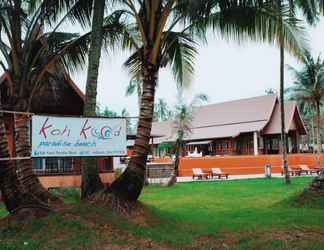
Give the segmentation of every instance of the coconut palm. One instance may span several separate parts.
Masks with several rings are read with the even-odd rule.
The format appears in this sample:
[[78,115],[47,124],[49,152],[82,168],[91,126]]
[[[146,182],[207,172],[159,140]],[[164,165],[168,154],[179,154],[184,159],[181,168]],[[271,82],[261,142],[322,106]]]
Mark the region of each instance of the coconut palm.
[[324,60],[319,56],[316,60],[307,52],[305,55],[303,62],[303,67],[300,71],[292,67],[289,67],[290,71],[292,72],[295,79],[294,86],[287,89],[289,94],[295,99],[299,102],[302,109],[311,109],[316,117],[316,132],[317,150],[316,148],[317,156],[317,165],[321,167],[320,159],[321,149],[321,135],[320,131],[321,127],[321,105],[324,98]]
[[[291,181],[288,169],[287,138],[286,131],[285,119],[284,104],[284,85],[285,77],[284,73],[285,55],[285,48],[299,59],[302,59],[304,52],[307,48],[302,32],[298,32],[301,37],[296,36],[297,33],[293,31],[287,36],[286,32],[287,32],[284,28],[285,23],[290,23],[294,27],[298,27],[298,23],[300,22],[296,17],[296,10],[298,9],[302,10],[307,21],[312,24],[315,22],[316,16],[316,3],[313,1],[306,1],[298,0],[294,1],[286,0],[276,0],[268,2],[279,14],[277,17],[278,27],[272,30],[274,36],[279,47],[280,53],[280,79],[279,100],[280,104],[281,136],[281,144],[283,159],[283,166],[285,181],[288,185]],[[289,36],[289,40],[285,40],[285,35],[288,39]],[[298,29],[301,31],[301,28]]]
[[267,4],[268,1],[227,1],[205,0],[201,1],[187,0],[136,1],[129,0],[125,1],[118,1],[118,8],[122,8],[129,15],[128,20],[133,20],[139,33],[137,43],[132,45],[137,51],[127,60],[126,65],[134,76],[142,75],[143,89],[140,108],[140,115],[137,130],[137,136],[134,147],[134,153],[124,173],[106,190],[114,196],[127,201],[135,201],[139,196],[143,186],[147,155],[150,151],[149,141],[153,117],[155,92],[160,68],[166,66],[170,66],[179,85],[183,86],[190,82],[190,75],[194,72],[193,60],[196,53],[196,44],[198,39],[205,39],[206,29],[209,27],[230,39],[243,40],[247,38],[271,42],[277,41],[277,36],[272,32],[280,26],[283,31],[282,40],[286,41],[285,46],[293,52],[300,48],[298,39],[300,32],[296,20],[288,16],[286,12],[279,14],[285,17],[282,22],[278,22],[278,10]]
[[[91,36],[90,49],[88,59],[88,68],[86,86],[86,91],[84,109],[84,116],[91,116],[95,115],[96,111],[97,95],[97,85],[99,66],[101,54],[102,45],[103,41],[103,27],[104,17],[105,1],[101,0],[94,0],[93,14],[92,21],[92,32]],[[98,170],[96,158],[90,157],[84,159],[82,165],[81,192],[81,198],[85,198],[91,195],[97,191],[103,188],[103,185],[98,174]]]
[[[65,77],[67,71],[75,70],[79,66],[84,64],[90,40],[91,32],[87,32],[81,35],[74,33],[60,31],[65,21],[80,22],[82,26],[86,26],[90,21],[92,6],[92,1],[84,0],[64,0],[60,1],[42,0],[35,0],[27,1],[13,0],[0,3],[0,27],[1,31],[0,44],[0,52],[3,59],[0,64],[7,77],[7,91],[1,93],[3,98],[5,93],[8,93],[2,101],[2,109],[18,111],[29,111],[33,105],[34,98],[41,90],[45,86]],[[34,194],[43,193],[39,198],[45,202],[54,197],[41,186],[37,178],[32,171],[32,164],[31,160],[17,162],[18,169],[21,174],[20,178],[30,185],[23,187]],[[105,42],[108,46],[114,43],[118,40],[118,34],[121,34],[122,26],[119,24],[120,16],[119,12],[115,12],[105,19],[103,27],[103,37]],[[28,138],[25,133],[28,131],[21,125],[15,127],[20,134],[20,138]],[[28,146],[22,145],[19,154],[25,156],[31,155]],[[30,142],[21,140],[17,143],[28,143]]]
[[[51,79],[57,79],[61,76],[53,75],[59,64],[63,64],[74,53],[74,60],[69,60],[78,64],[78,59],[82,59],[85,45],[86,39],[78,39],[78,35],[71,33],[57,32],[58,26],[54,27],[51,32],[44,32],[45,29],[51,22],[56,21],[57,14],[61,12],[60,8],[65,7],[69,10],[62,19],[67,19],[69,15],[78,9],[79,4],[71,4],[67,1],[61,5],[54,4],[53,1],[20,1],[6,1],[0,3],[0,27],[1,31],[0,44],[0,52],[2,57],[1,66],[7,77],[7,91],[2,93],[2,109],[18,111],[29,111],[32,105],[33,99],[35,95],[45,83],[51,82]],[[16,162],[23,185],[22,190],[27,190],[45,203],[48,199],[57,200],[46,190],[42,187],[37,178],[32,171],[32,164],[31,160],[21,160]],[[27,125],[15,124],[16,133],[19,138],[25,138],[25,141],[20,140],[16,141],[17,146],[16,151],[17,156],[30,156],[29,147],[28,135]],[[5,138],[1,138],[1,143],[5,143]],[[11,180],[4,176],[6,182]]]

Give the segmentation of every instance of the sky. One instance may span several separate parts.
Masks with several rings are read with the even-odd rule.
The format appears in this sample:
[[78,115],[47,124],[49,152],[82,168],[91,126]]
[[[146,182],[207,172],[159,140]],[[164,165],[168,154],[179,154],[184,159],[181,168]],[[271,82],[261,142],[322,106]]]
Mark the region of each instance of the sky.
[[[270,88],[279,90],[279,50],[277,47],[259,43],[248,42],[241,44],[234,42],[230,42],[213,35],[209,35],[208,44],[199,46],[198,49],[199,54],[196,58],[195,71],[190,88],[186,92],[187,99],[191,99],[195,94],[202,93],[207,94],[209,98],[209,103],[214,103],[244,98],[259,96],[265,94],[265,90]],[[138,116],[137,96],[125,97],[125,91],[130,79],[126,69],[123,68],[123,63],[129,55],[127,52],[117,51],[110,54],[104,53],[102,54],[99,72],[97,101],[103,107],[107,106],[110,109],[120,113],[123,108],[127,109],[131,116]],[[177,93],[176,84],[169,68],[165,68],[160,71],[158,88],[156,94],[156,99],[164,98],[171,108],[177,102]],[[316,27],[308,27],[308,39],[312,54],[317,57],[322,52],[324,52],[324,18],[322,18]],[[84,93],[85,89],[87,70],[86,64],[83,69],[72,73],[71,77]],[[301,67],[300,63],[294,58],[286,53],[286,61],[285,63],[297,68]],[[294,81],[286,66],[285,73],[286,78],[285,81],[286,86],[290,86]],[[71,32],[80,32],[82,27],[70,26],[64,27]]]
[[[243,44],[239,44],[235,42],[229,42],[215,36],[211,36],[207,45],[203,45],[198,48],[199,54],[196,59],[194,76],[192,80],[190,89],[185,92],[188,99],[192,98],[195,94],[204,93],[209,96],[209,103],[214,103],[243,98],[265,95],[265,90],[270,88],[279,89],[279,51],[277,47],[264,44],[247,42]],[[129,54],[125,52],[115,52],[111,54],[104,53],[101,60],[98,83],[98,101],[102,106],[106,106],[110,109],[120,112],[125,107],[130,114],[136,116],[138,112],[137,99],[136,95],[129,97],[125,97],[125,90],[130,78],[126,70],[121,66]],[[158,88],[156,94],[156,98],[164,98],[171,107],[176,103],[177,98],[176,89],[176,85],[169,68],[161,69]],[[324,17],[317,26],[308,28],[309,38],[308,38],[313,56],[317,57],[319,53],[324,52]],[[78,86],[84,91],[86,79],[86,70],[73,73],[72,77]],[[300,63],[294,58],[287,54],[285,63],[297,68],[301,67]],[[289,71],[286,66],[285,72],[286,78],[285,83],[287,87],[293,83],[293,79]]]

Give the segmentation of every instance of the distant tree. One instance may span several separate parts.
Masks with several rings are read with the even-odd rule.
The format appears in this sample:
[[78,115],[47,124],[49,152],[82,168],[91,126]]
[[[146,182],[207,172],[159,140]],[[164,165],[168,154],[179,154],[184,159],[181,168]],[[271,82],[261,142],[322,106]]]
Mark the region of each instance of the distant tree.
[[128,134],[132,134],[133,132],[132,124],[131,120],[130,115],[126,108],[124,108],[123,110],[122,108],[121,117],[127,118],[126,119],[126,126],[127,132]]
[[154,109],[153,120],[156,121],[164,121],[169,120],[172,116],[172,112],[170,108],[165,100],[161,98],[159,98],[156,103],[155,102]]
[[174,145],[175,159],[175,166],[174,175],[170,179],[168,184],[169,186],[175,183],[178,175],[178,170],[180,157],[183,157],[183,153],[184,141],[186,137],[190,135],[191,131],[191,123],[193,119],[194,109],[204,103],[208,102],[209,97],[205,94],[199,94],[195,95],[193,99],[188,103],[185,99],[183,92],[179,90],[179,94],[177,99],[178,101],[175,108],[174,112],[174,126],[176,129],[176,140]]
[[277,90],[273,88],[269,88],[265,90],[266,95],[277,95]]
[[117,117],[119,116],[117,112],[108,108],[107,106],[103,107],[99,104],[97,104],[96,109],[96,115],[100,116],[109,117]]
[[305,55],[303,62],[303,67],[300,71],[292,67],[288,67],[293,74],[295,79],[294,86],[287,89],[287,91],[291,97],[298,101],[299,105],[304,113],[307,112],[313,112],[313,115],[316,116],[316,136],[317,146],[316,150],[317,154],[317,165],[321,167],[320,157],[321,151],[321,108],[324,98],[324,60],[319,56],[315,60],[308,51]]
[[126,118],[126,129],[128,134],[130,134],[133,132],[131,119],[129,117],[130,115],[126,108],[123,108],[120,114],[117,112],[108,108],[107,106],[103,107],[99,104],[97,104],[96,111],[97,116],[110,117],[122,117]]

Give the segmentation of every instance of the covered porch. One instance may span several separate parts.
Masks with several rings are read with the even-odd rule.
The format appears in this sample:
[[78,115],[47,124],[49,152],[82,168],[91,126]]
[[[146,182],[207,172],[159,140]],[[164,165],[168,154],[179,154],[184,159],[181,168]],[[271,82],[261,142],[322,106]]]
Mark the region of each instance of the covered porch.
[[[256,131],[252,133],[245,133],[233,138],[225,138],[196,141],[191,141],[186,143],[184,151],[185,155],[189,156],[194,154],[202,156],[229,155],[248,155],[271,154],[280,154],[282,151],[281,142],[280,144],[281,138],[280,134],[270,135],[262,135]],[[287,141],[288,153],[299,153],[299,140],[300,136],[297,130],[293,130],[295,131],[290,131],[287,135]]]

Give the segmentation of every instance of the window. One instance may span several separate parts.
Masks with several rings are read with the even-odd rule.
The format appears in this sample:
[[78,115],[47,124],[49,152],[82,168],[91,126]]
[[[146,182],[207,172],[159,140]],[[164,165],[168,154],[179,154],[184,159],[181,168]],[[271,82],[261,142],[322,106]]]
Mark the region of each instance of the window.
[[60,172],[71,171],[73,168],[73,162],[72,158],[56,159],[57,158],[49,159],[51,158],[47,159],[46,160],[46,170],[49,172]]
[[59,168],[59,160],[57,159],[46,159],[46,170],[50,172],[58,172]]
[[61,159],[60,162],[60,168],[64,170],[68,170],[69,171],[73,169],[73,162],[72,158],[68,158],[70,159]]
[[32,159],[32,161],[33,169],[38,170],[43,170],[44,166],[43,163],[43,159],[37,158],[39,159]]

